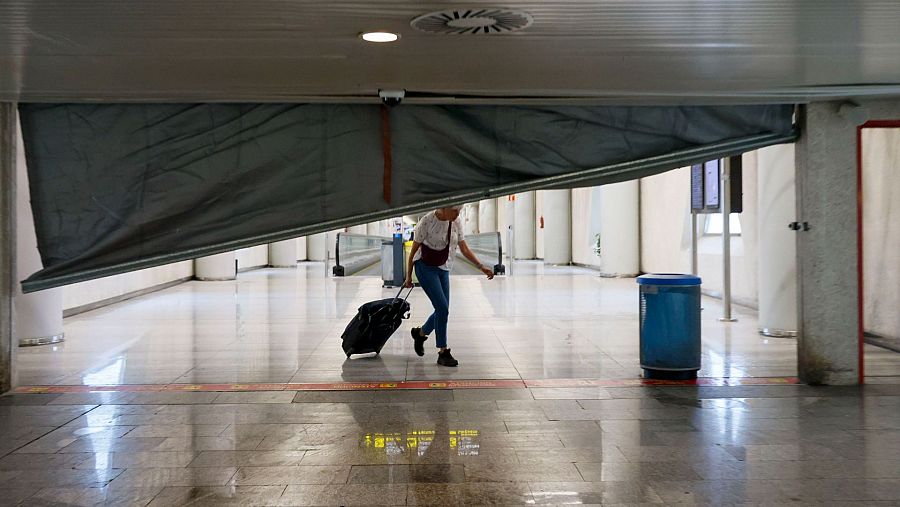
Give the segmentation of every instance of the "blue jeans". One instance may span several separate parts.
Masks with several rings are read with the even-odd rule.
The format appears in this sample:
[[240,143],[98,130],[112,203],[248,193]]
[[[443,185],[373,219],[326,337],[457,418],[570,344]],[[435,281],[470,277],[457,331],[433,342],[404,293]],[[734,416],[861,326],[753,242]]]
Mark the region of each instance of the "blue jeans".
[[430,266],[421,261],[416,261],[413,266],[419,283],[431,302],[434,310],[422,327],[422,332],[427,335],[436,330],[436,347],[441,348],[447,347],[447,327],[449,312],[449,300],[450,292],[449,272],[438,267]]

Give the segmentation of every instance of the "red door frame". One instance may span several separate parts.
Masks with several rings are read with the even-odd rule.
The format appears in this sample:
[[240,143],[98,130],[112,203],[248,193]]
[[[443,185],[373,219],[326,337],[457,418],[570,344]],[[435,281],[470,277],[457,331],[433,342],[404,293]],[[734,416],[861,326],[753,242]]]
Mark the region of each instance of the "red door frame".
[[862,129],[867,128],[900,128],[900,120],[870,120],[857,128],[856,146],[857,150],[857,232],[858,270],[857,270],[859,294],[858,299],[858,360],[859,384],[864,384],[864,301],[863,230],[863,172],[862,149]]

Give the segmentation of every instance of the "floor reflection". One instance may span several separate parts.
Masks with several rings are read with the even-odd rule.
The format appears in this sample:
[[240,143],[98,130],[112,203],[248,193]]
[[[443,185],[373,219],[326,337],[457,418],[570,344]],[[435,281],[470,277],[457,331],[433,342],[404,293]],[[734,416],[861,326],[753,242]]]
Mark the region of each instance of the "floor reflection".
[[[376,454],[383,453],[389,456],[408,455],[425,456],[435,442],[436,431],[423,429],[406,432],[380,433],[365,433],[361,440],[363,447]],[[446,439],[440,437],[438,441],[447,441],[450,452],[458,456],[478,456],[480,448],[478,441],[480,430],[464,429],[452,429],[445,432]]]

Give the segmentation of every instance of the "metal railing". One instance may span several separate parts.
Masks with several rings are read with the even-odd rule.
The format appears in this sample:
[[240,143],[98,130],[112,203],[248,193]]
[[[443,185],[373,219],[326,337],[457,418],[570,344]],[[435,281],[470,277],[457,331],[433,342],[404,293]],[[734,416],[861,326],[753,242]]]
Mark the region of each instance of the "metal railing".
[[[490,232],[488,233],[465,235],[465,242],[484,264],[492,266],[495,274],[505,274],[505,268],[503,264],[503,256],[501,238],[500,232]],[[468,262],[458,251],[458,256]]]
[[392,239],[388,237],[362,235],[342,232],[336,234],[335,265],[332,271],[334,276],[350,276],[381,262],[381,249],[383,244],[390,244]]

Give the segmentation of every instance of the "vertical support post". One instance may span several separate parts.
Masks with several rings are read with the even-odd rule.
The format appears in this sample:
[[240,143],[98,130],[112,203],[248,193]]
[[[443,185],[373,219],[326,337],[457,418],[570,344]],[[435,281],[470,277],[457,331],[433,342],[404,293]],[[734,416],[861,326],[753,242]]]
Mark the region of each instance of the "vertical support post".
[[0,392],[5,392],[11,389],[15,381],[13,373],[14,351],[14,316],[13,299],[15,292],[15,260],[16,214],[15,210],[16,162],[16,112],[14,103],[0,103]]
[[508,275],[511,276],[514,274],[515,250],[515,237],[513,225],[508,225],[507,238],[508,252],[507,256],[509,260]]
[[[798,305],[798,372],[801,380],[809,384],[848,385],[860,383],[859,314],[860,283],[858,270],[860,261],[858,238],[859,219],[856,148],[858,124],[840,113],[842,104],[835,102],[815,102],[801,107],[799,118],[801,136],[795,145],[797,208],[796,219],[801,225],[797,232]],[[884,101],[883,113],[898,111],[898,107]]]
[[730,158],[724,158],[722,162],[721,178],[722,184],[720,184],[723,227],[722,239],[723,257],[723,317],[718,320],[724,322],[734,322],[738,319],[732,318],[731,281],[731,248],[730,225],[731,199],[730,176],[730,171],[731,163]]
[[404,247],[401,233],[394,233],[392,237],[393,257],[393,269],[394,287],[401,287],[405,280],[405,269],[406,263]]
[[698,215],[696,211],[692,209],[691,212],[691,273],[696,276],[698,276],[698,223]]

